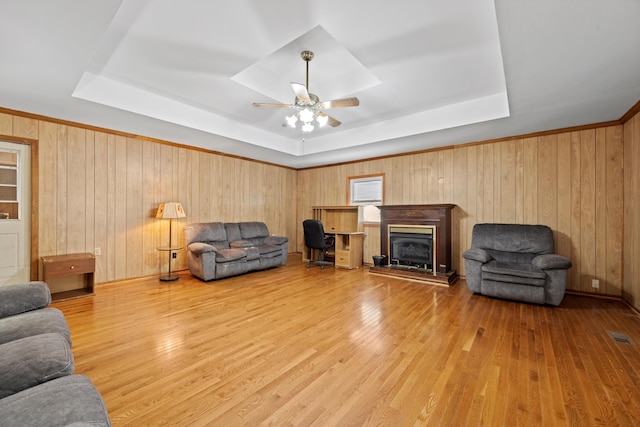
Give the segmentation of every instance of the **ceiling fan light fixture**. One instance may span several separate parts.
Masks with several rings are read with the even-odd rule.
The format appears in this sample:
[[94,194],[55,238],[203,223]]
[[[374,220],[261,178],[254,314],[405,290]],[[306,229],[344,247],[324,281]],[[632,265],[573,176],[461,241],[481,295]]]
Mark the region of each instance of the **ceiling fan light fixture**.
[[326,114],[325,110],[329,109],[358,106],[360,101],[355,97],[339,99],[321,102],[318,96],[308,91],[309,83],[309,62],[313,59],[314,55],[312,51],[304,51],[300,53],[302,58],[306,63],[306,84],[291,82],[291,86],[296,96],[293,104],[269,103],[253,103],[253,107],[280,108],[288,108],[296,110],[294,114],[285,117],[285,122],[281,126],[296,128],[297,121],[301,121],[302,132],[310,132],[314,130],[313,120],[316,121],[318,128],[321,128],[328,124],[332,127],[340,126],[341,122]]

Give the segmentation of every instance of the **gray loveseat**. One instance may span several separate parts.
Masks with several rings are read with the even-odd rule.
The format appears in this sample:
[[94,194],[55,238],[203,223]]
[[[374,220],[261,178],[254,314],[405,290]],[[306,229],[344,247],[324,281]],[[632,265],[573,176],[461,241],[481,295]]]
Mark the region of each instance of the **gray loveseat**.
[[110,420],[101,396],[90,380],[83,375],[73,375],[74,365],[69,329],[62,312],[54,308],[46,308],[52,300],[49,289],[45,282],[31,282],[0,287],[0,426],[61,426],[72,425],[111,426]]
[[206,281],[243,274],[250,271],[266,269],[286,264],[288,256],[288,238],[280,236],[270,236],[267,225],[262,222],[246,222],[232,223],[210,222],[208,223],[193,223],[185,227],[184,232],[187,249],[187,259],[190,272],[195,276]]
[[503,224],[477,224],[473,227],[471,248],[463,253],[468,288],[474,292],[489,296],[540,304],[559,305],[564,297],[567,273],[571,265],[570,260],[562,256],[555,254],[553,232],[548,226],[540,225]]

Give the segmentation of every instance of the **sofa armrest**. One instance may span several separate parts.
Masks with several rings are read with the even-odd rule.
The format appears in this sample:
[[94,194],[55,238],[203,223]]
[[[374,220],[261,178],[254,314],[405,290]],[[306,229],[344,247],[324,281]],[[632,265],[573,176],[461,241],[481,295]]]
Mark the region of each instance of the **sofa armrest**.
[[232,248],[245,248],[254,247],[257,245],[253,242],[248,240],[235,240],[237,241],[230,242],[229,246]]
[[188,245],[188,251],[189,251],[195,254],[201,254],[211,252],[217,252],[217,248],[213,246],[206,243],[199,242],[195,242]]
[[2,356],[0,363],[0,399],[52,379],[72,374],[74,367],[74,359],[69,344],[65,338],[56,333],[46,333],[16,340],[0,345],[0,352]]
[[3,301],[0,305],[0,318],[2,318],[30,311],[43,308],[49,305],[51,301],[51,295],[47,283],[40,281],[27,282],[27,283],[4,286],[0,287],[0,301]]
[[490,261],[493,259],[491,255],[486,250],[478,248],[472,248],[467,250],[462,254],[465,259],[476,261],[481,263],[485,263]]
[[287,237],[279,236],[267,236],[264,241],[265,244],[276,245],[276,246],[281,245],[288,242],[288,238]]
[[572,265],[570,260],[563,256],[555,254],[545,254],[537,256],[532,260],[532,264],[537,267],[544,270],[551,269],[569,269]]
[[79,375],[69,375],[32,387],[0,400],[0,419],[3,425],[22,426],[48,426],[52,425],[65,426],[80,426],[107,427],[112,425],[103,400],[99,392],[87,376]]

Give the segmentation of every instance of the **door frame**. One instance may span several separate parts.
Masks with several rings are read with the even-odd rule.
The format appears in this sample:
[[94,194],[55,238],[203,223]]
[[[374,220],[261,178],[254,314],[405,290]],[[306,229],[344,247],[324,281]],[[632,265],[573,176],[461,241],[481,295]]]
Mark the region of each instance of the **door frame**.
[[38,276],[39,264],[38,260],[39,246],[39,235],[38,231],[39,227],[39,183],[38,144],[38,140],[34,139],[17,137],[0,134],[0,139],[6,142],[17,144],[29,145],[31,153],[30,157],[31,165],[31,184],[30,188],[31,196],[31,227],[29,239],[31,239],[30,250],[30,280],[38,280]]

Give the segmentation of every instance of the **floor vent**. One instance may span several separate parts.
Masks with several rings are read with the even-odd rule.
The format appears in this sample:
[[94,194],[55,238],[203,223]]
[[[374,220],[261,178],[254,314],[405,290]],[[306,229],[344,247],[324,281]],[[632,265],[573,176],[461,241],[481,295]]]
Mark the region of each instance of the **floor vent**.
[[615,341],[619,343],[630,345],[634,345],[633,341],[626,335],[622,333],[608,331],[609,336]]

